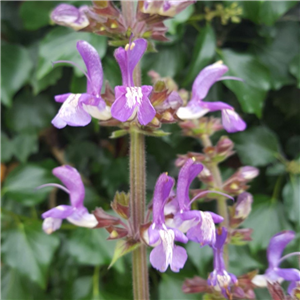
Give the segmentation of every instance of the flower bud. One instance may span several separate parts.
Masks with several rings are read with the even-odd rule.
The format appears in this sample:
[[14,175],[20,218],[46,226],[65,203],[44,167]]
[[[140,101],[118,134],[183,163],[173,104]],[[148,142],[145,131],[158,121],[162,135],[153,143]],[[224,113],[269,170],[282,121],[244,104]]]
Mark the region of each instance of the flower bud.
[[128,234],[128,230],[124,228],[120,227],[112,226],[105,228],[110,234],[108,238],[108,240],[119,239],[127,236]]
[[237,229],[232,231],[230,237],[230,244],[237,245],[244,245],[251,241],[252,239],[251,234],[252,236],[253,229],[249,228],[244,228],[242,229]]
[[116,192],[113,202],[111,202],[111,206],[116,213],[121,217],[124,219],[128,219],[130,215],[129,206],[129,194],[125,194],[124,192],[118,193],[120,192]]
[[208,185],[212,183],[213,183],[213,177],[211,171],[205,166],[203,166],[203,169],[198,175],[199,180]]
[[230,212],[230,225],[233,227],[237,227],[247,218],[251,211],[252,207],[253,198],[251,194],[246,192],[244,192],[238,196],[238,200],[236,204],[231,207]]
[[112,216],[108,214],[101,208],[96,208],[93,212],[94,216],[95,216],[98,223],[95,228],[102,228],[109,227],[113,225],[117,225],[120,224],[120,219],[116,217]]
[[225,158],[226,158],[230,156],[234,153],[232,150],[234,146],[233,142],[227,137],[226,136],[222,136],[218,142],[216,146],[216,150],[217,154],[221,156],[225,156]]
[[237,177],[242,181],[243,179],[246,183],[247,182],[253,179],[259,175],[259,170],[257,168],[250,166],[243,166],[245,167],[241,167],[236,174],[237,174]]

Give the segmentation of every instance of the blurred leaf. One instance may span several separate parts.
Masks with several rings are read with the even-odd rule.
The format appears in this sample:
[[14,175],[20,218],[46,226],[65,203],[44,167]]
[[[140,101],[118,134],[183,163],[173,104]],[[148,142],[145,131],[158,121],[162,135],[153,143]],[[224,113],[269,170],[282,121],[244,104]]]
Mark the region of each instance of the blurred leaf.
[[58,3],[55,1],[26,1],[21,4],[20,10],[19,10],[21,18],[22,18],[25,29],[30,30],[36,30],[42,27],[50,24],[50,14],[52,10]]
[[51,173],[50,169],[48,169],[39,165],[29,164],[25,164],[27,165],[19,166],[9,173],[4,182],[2,190],[2,195],[11,200],[17,201],[27,206],[31,206],[39,203],[44,200],[46,196],[52,188],[45,188],[40,190],[36,190],[37,187],[43,184],[53,182],[57,182],[55,178]]
[[242,1],[240,2],[243,7],[243,17],[249,19],[254,22],[258,24],[265,24],[271,26],[284,14],[292,7],[298,2],[296,1]]
[[297,157],[300,153],[300,135],[295,135],[297,136],[292,136],[287,142],[285,148],[287,154],[292,156],[293,158]]
[[184,59],[184,55],[182,49],[182,44],[177,43],[171,46],[166,46],[158,48],[158,53],[150,53],[145,56],[142,62],[142,69],[146,71],[154,70],[163,77],[174,77],[177,73],[183,69]]
[[297,87],[300,88],[300,54],[298,53],[299,54],[295,56],[290,63],[289,68],[290,73],[297,78]]
[[300,207],[300,177],[298,176],[292,176],[290,181],[285,185],[283,189],[282,194],[284,201],[284,207],[287,215],[290,221],[296,222],[299,227],[300,223],[299,217]]
[[110,138],[117,138],[127,135],[129,133],[128,130],[122,129],[121,130],[117,130],[112,132],[110,136]]
[[14,153],[18,160],[23,163],[26,162],[29,156],[34,153],[37,153],[39,148],[38,145],[38,139],[37,135],[33,134],[21,134],[16,136],[13,140],[14,149],[15,149]]
[[[299,44],[299,28],[297,22],[281,22],[276,25],[276,35],[273,40],[272,43],[264,45],[260,44],[254,47],[256,53],[261,63],[267,67],[270,71],[271,77],[271,85],[273,89],[280,89],[284,85],[293,83],[293,79],[289,73],[289,67],[292,60],[295,56],[300,51]],[[256,74],[255,78],[258,74],[254,72],[251,74]]]
[[83,276],[85,277],[81,277],[77,278],[73,284],[72,293],[72,299],[77,300],[87,300],[92,299],[93,277],[92,279],[92,276]]
[[241,159],[242,163],[246,165],[259,166],[263,166],[268,164],[276,160],[276,155],[279,151],[279,143],[276,135],[269,128],[262,126],[257,127],[253,127],[246,131],[241,133],[233,134],[232,139],[235,143],[238,154]]
[[208,23],[201,31],[197,37],[194,48],[190,67],[186,78],[183,84],[185,86],[192,82],[196,77],[201,70],[212,60],[215,55],[216,39],[214,30]]
[[271,237],[277,233],[282,230],[289,230],[291,227],[287,220],[285,211],[282,203],[277,202],[273,203],[260,203],[253,207],[251,212],[248,218],[244,221],[243,226],[245,228],[253,228],[252,239],[253,239],[249,244],[250,248],[255,252],[261,249],[266,249],[269,243]]
[[242,78],[245,82],[241,82],[232,80],[224,80],[223,83],[231,90],[235,93],[241,105],[244,112],[251,113],[255,113],[258,117],[262,117],[262,110],[265,98],[270,86],[270,76],[268,70],[253,56],[249,54],[243,54],[235,52],[231,50],[222,50],[222,57],[225,63],[229,68],[229,72],[225,75],[234,76]]
[[59,244],[59,240],[57,236],[53,235],[49,236],[42,231],[42,225],[40,222],[36,222],[29,225],[19,224],[17,228],[9,230],[2,246],[2,251],[4,255],[4,261],[11,267],[17,270],[21,274],[27,277],[31,280],[38,283],[44,289],[46,285],[46,274],[55,251]]
[[271,176],[276,176],[281,175],[286,173],[286,169],[285,165],[280,162],[276,162],[272,165],[267,167],[266,175]]
[[174,299],[182,300],[195,299],[199,299],[199,294],[184,294],[182,290],[182,286],[184,278],[180,279],[176,278],[173,276],[168,276],[164,274],[162,274],[162,279],[159,286],[159,299],[161,300]]
[[10,106],[12,102],[12,98],[17,91],[27,82],[30,77],[30,73],[32,68],[32,62],[30,58],[28,50],[23,47],[18,45],[14,45],[4,44],[1,48],[1,65],[2,63],[1,71],[1,75],[2,79],[1,84],[1,100],[4,105]]
[[112,57],[107,56],[105,57],[104,57],[103,61],[104,79],[108,81],[111,87],[112,87],[123,84],[122,83],[121,74],[120,69],[115,59],[110,58]]
[[73,93],[85,93],[87,88],[87,81],[86,77],[78,77],[73,74],[70,86],[70,92]]
[[14,151],[14,145],[12,140],[8,138],[8,136],[3,132],[1,132],[1,162],[7,162],[12,158]]
[[175,15],[175,17],[164,21],[165,26],[168,28],[168,32],[173,35],[174,35],[177,33],[176,28],[177,30],[177,25],[181,24],[187,21],[194,11],[194,7],[195,6],[191,5],[189,6],[181,12],[179,14]]
[[95,265],[109,264],[112,258],[113,254],[113,250],[115,245],[115,241],[107,241],[108,233],[103,229],[94,229],[80,228],[76,228],[72,233],[72,234],[68,241],[68,251],[70,255],[76,259],[80,264]]
[[39,95],[34,98],[30,92],[27,91],[18,95],[14,102],[14,106],[8,109],[5,115],[5,122],[8,128],[14,131],[22,133],[36,133],[40,130],[50,126],[51,119],[55,116],[56,111],[54,101],[50,101],[47,95]]
[[211,248],[209,247],[202,247],[201,248],[199,244],[193,242],[189,242],[186,247],[187,252],[189,258],[197,268],[199,275],[205,277],[209,271],[208,267],[211,263],[213,258],[213,252]]
[[[76,45],[79,40],[84,40],[88,42],[97,49],[97,50],[101,59],[105,55],[107,46],[105,37],[95,35],[94,33],[75,32],[71,29],[62,27],[57,27],[50,31],[40,43],[39,53],[39,57],[37,73],[37,80],[39,80],[46,76],[52,69],[52,62],[59,60],[67,60],[72,61],[82,66],[85,71],[85,67],[82,59],[78,52],[77,53]],[[82,71],[75,69],[76,74],[83,76]]]

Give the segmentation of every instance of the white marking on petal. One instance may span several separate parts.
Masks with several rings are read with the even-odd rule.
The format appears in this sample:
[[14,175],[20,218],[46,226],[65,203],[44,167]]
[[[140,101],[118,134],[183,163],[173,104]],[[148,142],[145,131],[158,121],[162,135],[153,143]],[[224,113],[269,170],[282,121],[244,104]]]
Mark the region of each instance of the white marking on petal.
[[76,215],[76,212],[66,219],[69,221],[69,222],[77,226],[91,228],[95,227],[98,223],[98,222],[94,215],[93,214],[85,213],[79,216],[80,215]]
[[172,263],[173,253],[174,243],[175,235],[173,230],[167,229],[165,225],[163,223],[163,230],[159,230],[159,235],[160,233],[161,240],[166,257],[166,266],[167,266]]
[[60,228],[62,221],[63,220],[49,217],[44,220],[43,223],[42,227],[45,233],[50,234],[54,232],[55,231]]
[[84,104],[83,105],[84,110],[88,113],[94,118],[101,120],[107,120],[111,118],[111,108],[108,106],[104,107],[106,108],[102,110],[101,111],[98,107]]
[[126,100],[127,98],[126,105],[130,108],[131,108],[137,105],[137,104],[140,105],[142,100],[142,98],[143,96],[141,87],[127,87],[126,90]]
[[267,287],[267,279],[265,275],[257,275],[252,279],[252,283],[257,286],[260,287]]
[[180,107],[177,111],[176,113],[179,118],[183,120],[193,119],[197,119],[205,115],[205,114],[210,111],[207,109],[203,109],[199,107],[190,107],[186,106],[188,107]]
[[210,213],[200,211],[201,217],[201,225],[202,238],[204,241],[208,241],[211,243],[209,244],[214,244],[216,239],[215,226],[214,222]]

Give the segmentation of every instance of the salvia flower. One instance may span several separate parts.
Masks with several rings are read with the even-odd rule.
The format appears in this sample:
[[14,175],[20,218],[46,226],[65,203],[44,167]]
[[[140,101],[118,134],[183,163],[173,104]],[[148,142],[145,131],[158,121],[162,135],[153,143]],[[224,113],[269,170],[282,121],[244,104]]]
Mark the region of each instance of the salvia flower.
[[227,235],[227,228],[223,227],[216,231],[216,242],[213,248],[214,256],[214,268],[213,272],[209,276],[208,281],[208,285],[212,286],[215,290],[221,292],[224,297],[228,298],[230,294],[230,285],[236,285],[238,281],[235,275],[231,274],[226,271],[225,265],[223,257],[223,248],[226,241]]
[[75,6],[68,4],[60,4],[52,11],[51,16],[51,20],[57,24],[69,27],[75,30],[80,30],[88,26],[89,25],[89,21],[85,13],[86,8],[88,7],[84,6],[77,8]]
[[189,189],[192,182],[203,169],[203,165],[195,162],[193,159],[188,159],[184,165],[181,169],[178,177],[177,188],[177,193],[176,195],[179,206],[179,212],[176,213],[174,217],[174,222],[175,226],[183,232],[186,232],[188,239],[201,244],[202,245],[214,245],[216,237],[215,232],[215,223],[219,223],[223,221],[222,217],[212,212],[204,212],[196,210],[191,210],[191,204],[197,197],[197,195],[194,199],[190,200],[189,195]]
[[227,66],[220,62],[208,66],[202,70],[196,78],[193,84],[192,91],[192,98],[186,107],[182,107],[177,111],[177,115],[180,119],[184,120],[193,119],[197,119],[201,117],[207,113],[216,111],[221,110],[222,114],[222,124],[226,131],[230,132],[243,131],[246,127],[245,123],[234,110],[233,107],[223,102],[204,102],[203,100],[207,95],[212,85],[216,82],[222,80],[229,79],[243,81],[240,78],[227,76],[228,77],[222,77],[228,70]]
[[[101,62],[98,54],[94,47],[85,41],[79,41],[77,44],[77,49],[81,56],[87,68],[87,74],[85,74],[87,78],[87,92],[82,94],[75,94],[69,93],[55,96],[56,103],[57,102],[63,103],[58,113],[52,121],[53,125],[58,128],[62,128],[67,125],[72,126],[85,126],[91,122],[91,116],[101,120],[106,120],[111,118],[110,112],[110,108],[106,106],[106,102],[102,99],[100,94],[103,81],[103,72]],[[75,63],[67,61],[58,61],[54,63],[66,62],[75,65]]]
[[178,272],[184,265],[187,259],[187,255],[186,250],[182,247],[175,245],[174,242],[178,241],[183,243],[187,243],[188,239],[182,232],[176,229],[167,227],[165,223],[164,212],[164,206],[169,197],[174,184],[174,179],[165,173],[161,174],[156,183],[153,200],[153,221],[147,231],[148,236],[147,239],[148,244],[154,247],[150,254],[150,261],[153,267],[161,272],[165,272],[170,264],[172,272]]
[[63,219],[67,219],[69,222],[78,226],[92,228],[96,226],[98,222],[93,214],[89,214],[87,209],[84,207],[83,203],[85,195],[85,190],[80,175],[76,169],[70,166],[66,165],[53,169],[53,174],[62,181],[61,182],[66,186],[65,187],[57,184],[46,184],[38,188],[49,186],[55,186],[60,188],[67,192],[70,196],[71,205],[60,205],[56,207],[49,210],[42,214],[42,218],[44,219],[43,225],[43,229],[48,235],[60,228]]
[[300,271],[292,268],[288,269],[284,269],[279,267],[280,263],[285,259],[293,255],[299,255],[300,253],[292,253],[282,257],[281,256],[284,249],[295,237],[295,232],[291,231],[282,231],[273,236],[271,239],[267,249],[267,256],[269,265],[264,275],[258,275],[254,277],[253,282],[256,285],[262,287],[266,287],[268,282],[272,283],[277,282],[284,280],[291,282],[288,291],[291,292],[295,287],[297,282],[300,282]]
[[114,118],[122,122],[135,118],[136,114],[138,120],[141,125],[147,125],[155,116],[156,112],[149,99],[149,96],[152,90],[152,86],[143,86],[139,87],[135,86],[133,78],[133,72],[135,67],[139,62],[147,48],[147,41],[143,39],[138,39],[128,44],[127,44],[125,48],[119,47],[114,54],[120,68],[122,76],[122,86],[115,86],[115,97],[116,99],[111,108],[111,113]]

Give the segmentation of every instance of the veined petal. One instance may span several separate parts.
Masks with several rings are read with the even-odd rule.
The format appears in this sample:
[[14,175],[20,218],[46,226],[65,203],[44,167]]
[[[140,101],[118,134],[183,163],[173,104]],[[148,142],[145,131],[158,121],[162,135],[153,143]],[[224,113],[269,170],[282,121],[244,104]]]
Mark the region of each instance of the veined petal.
[[295,237],[295,232],[291,231],[283,231],[273,236],[271,239],[267,249],[267,256],[270,268],[275,268],[278,266],[281,255],[284,249],[290,241],[292,241]]
[[155,117],[156,113],[156,111],[152,105],[148,97],[147,96],[143,96],[141,103],[139,106],[137,113],[139,123],[144,126],[151,122],[154,117]]
[[287,281],[300,281],[300,272],[299,270],[290,268],[291,269],[282,269],[278,268],[276,271],[277,275]]
[[84,207],[83,207],[79,209],[75,209],[72,215],[70,215],[67,219],[69,222],[77,226],[91,228],[95,227],[98,223],[97,219],[96,218],[93,214],[89,214],[86,208]]
[[89,21],[88,19],[82,11],[74,6],[69,4],[60,4],[52,11],[51,15],[51,19],[57,24],[64,26],[70,27],[75,30],[79,30],[84,28],[88,26],[89,25]]
[[103,80],[103,73],[101,61],[99,56],[95,48],[87,42],[85,41],[78,41],[77,44],[77,49],[85,63],[87,70],[88,77],[87,89],[87,93],[96,96],[100,96]]
[[201,222],[201,215],[199,211],[193,210],[191,211],[178,212],[174,217],[174,221],[176,228],[180,230],[182,232],[186,232],[191,228],[195,226]]
[[64,102],[58,113],[54,119],[52,120],[52,124],[58,128],[62,128],[66,126],[66,125],[73,126],[85,126],[90,123],[91,119],[91,116],[85,111],[83,109],[79,103],[79,98],[80,98],[82,94],[70,94],[69,96]]
[[153,249],[150,254],[150,262],[153,267],[161,272],[165,272],[167,270],[168,266],[166,255],[162,243],[161,243]]
[[188,257],[186,250],[182,247],[174,245],[173,252],[172,260],[170,266],[171,270],[174,272],[179,272],[179,270],[183,268]]
[[188,159],[184,165],[181,169],[179,173],[177,185],[177,198],[180,208],[180,209],[185,210],[189,209],[190,204],[189,193],[190,184],[203,169],[203,165],[198,163],[195,163],[193,159]]
[[228,67],[221,63],[216,63],[208,66],[202,70],[196,78],[193,84],[192,91],[193,98],[196,98],[197,100],[201,100],[205,98],[207,96],[208,92],[212,85],[222,77],[224,73],[228,72]]
[[234,132],[241,131],[245,130],[246,126],[246,124],[234,110],[229,109],[226,109],[222,110],[222,124],[226,131],[231,133]]
[[79,207],[83,206],[83,202],[85,195],[84,184],[83,186],[82,180],[80,175],[76,169],[70,166],[66,165],[53,169],[52,173],[58,178],[62,181],[62,183],[66,186],[70,193],[70,200],[73,207]]
[[42,214],[42,216],[45,220],[47,218],[60,219],[64,219],[71,215],[73,213],[74,209],[72,206],[64,205],[60,205],[58,206],[53,208],[49,210]]
[[62,221],[62,219],[57,219],[49,217],[45,219],[44,219],[42,227],[45,233],[50,234],[57,230],[61,227]]
[[176,113],[179,118],[183,120],[196,119],[197,119],[203,116],[210,111],[208,109],[201,106],[202,102],[194,100],[191,100],[186,107],[180,107],[177,111]]
[[156,183],[154,192],[153,201],[153,222],[158,225],[160,225],[164,223],[164,206],[169,196],[174,185],[174,179],[166,174],[167,173],[162,173],[159,177]]

